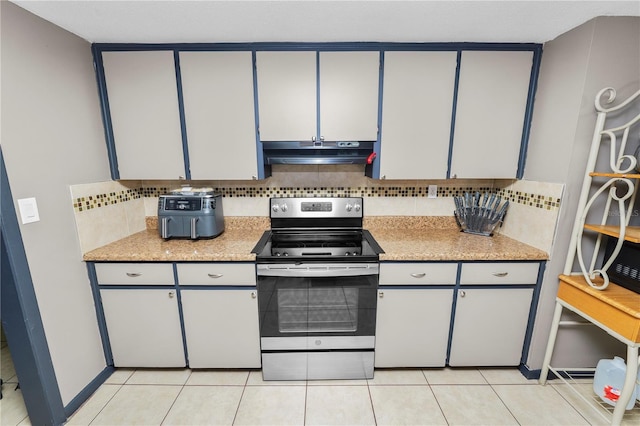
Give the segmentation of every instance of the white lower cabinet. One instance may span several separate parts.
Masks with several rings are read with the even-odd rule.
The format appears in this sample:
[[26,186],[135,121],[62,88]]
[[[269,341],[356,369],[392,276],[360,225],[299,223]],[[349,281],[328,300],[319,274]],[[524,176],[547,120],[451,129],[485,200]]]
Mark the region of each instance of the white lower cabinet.
[[261,364],[257,301],[255,289],[213,289],[181,290],[184,323],[189,364],[190,368],[260,368]]
[[[456,281],[457,263],[402,262],[398,263],[383,263],[380,267],[380,286],[377,311],[376,334],[375,366],[380,368],[387,367],[445,367],[454,286]],[[451,288],[437,288],[445,285]]]
[[182,367],[186,366],[176,291],[172,289],[104,289],[100,291],[105,320],[115,367]]
[[445,367],[452,303],[453,289],[380,289],[379,294],[377,316],[375,367],[381,368],[388,367]]
[[497,289],[461,289],[457,291],[457,298],[449,362],[450,366],[516,366],[520,364],[533,292],[532,288],[501,288]]

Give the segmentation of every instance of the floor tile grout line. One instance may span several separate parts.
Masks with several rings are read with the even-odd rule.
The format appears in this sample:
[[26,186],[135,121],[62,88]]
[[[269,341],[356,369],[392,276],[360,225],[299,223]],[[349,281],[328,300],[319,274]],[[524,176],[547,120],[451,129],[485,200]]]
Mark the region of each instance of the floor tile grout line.
[[305,380],[305,395],[304,404],[303,421],[303,425],[305,425],[306,426],[307,422],[307,406],[308,396],[309,384],[308,380]]
[[369,382],[369,380],[367,380],[367,390],[369,395],[369,399],[374,420],[374,425],[378,426],[376,425],[378,424],[375,407],[371,393],[371,388]]
[[[513,418],[519,426],[520,425],[521,425],[520,421],[518,419],[506,403],[501,397],[495,389],[492,384],[489,384],[489,387],[498,398],[505,408]],[[498,385],[496,386],[501,386],[499,385]]]
[[251,371],[248,371],[248,373],[245,379],[245,382],[235,411],[234,416],[232,420],[231,425],[234,425],[237,419],[237,418],[242,401],[243,398],[248,385],[249,385],[249,379],[251,375]]
[[[125,384],[115,384],[112,386],[119,386],[117,391],[104,403],[96,415],[89,421],[88,425],[91,425],[99,416],[104,410],[107,406],[123,388],[124,388]],[[74,415],[78,413],[79,409],[75,411]],[[84,402],[86,403],[88,400]]]
[[185,385],[183,385],[171,404],[169,408],[163,417],[163,418],[160,423],[160,426],[163,425],[178,399],[182,393],[186,386],[186,382],[185,380]]
[[[439,409],[442,416],[447,424],[448,425],[450,425],[450,423],[446,416],[441,404],[432,388],[431,384],[428,385],[428,386],[431,393]],[[425,377],[426,379],[426,374]]]

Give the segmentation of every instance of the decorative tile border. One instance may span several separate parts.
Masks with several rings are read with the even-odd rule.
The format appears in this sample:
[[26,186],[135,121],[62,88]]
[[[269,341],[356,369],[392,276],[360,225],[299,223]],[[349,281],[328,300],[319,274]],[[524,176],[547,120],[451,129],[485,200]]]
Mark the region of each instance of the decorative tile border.
[[[382,186],[360,187],[258,187],[248,186],[246,187],[220,187],[214,189],[227,198],[242,198],[261,197],[265,198],[278,197],[344,197],[348,196],[359,197],[428,197],[428,186]],[[474,187],[444,186],[438,185],[437,197],[450,197],[462,195],[466,192],[495,193],[511,202],[547,210],[558,210],[561,200],[557,198],[507,189],[497,189],[489,187]],[[169,187],[143,187],[82,197],[73,200],[73,206],[76,213],[141,198],[148,198],[157,197],[170,191]]]
[[128,189],[123,191],[104,193],[80,197],[73,200],[73,207],[76,212],[80,212],[102,207],[108,205],[112,205],[132,200],[141,198],[142,195],[139,189]]
[[536,194],[527,193],[519,191],[515,191],[506,189],[502,189],[497,193],[502,197],[516,203],[547,210],[557,210],[560,206],[561,200],[558,198]]

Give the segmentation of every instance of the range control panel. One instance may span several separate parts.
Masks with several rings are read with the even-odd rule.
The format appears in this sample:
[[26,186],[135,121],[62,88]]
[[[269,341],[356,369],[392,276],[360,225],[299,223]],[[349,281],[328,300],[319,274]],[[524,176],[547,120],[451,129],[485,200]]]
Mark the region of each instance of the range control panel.
[[361,197],[346,197],[344,198],[272,198],[270,201],[270,218],[363,218],[363,201]]

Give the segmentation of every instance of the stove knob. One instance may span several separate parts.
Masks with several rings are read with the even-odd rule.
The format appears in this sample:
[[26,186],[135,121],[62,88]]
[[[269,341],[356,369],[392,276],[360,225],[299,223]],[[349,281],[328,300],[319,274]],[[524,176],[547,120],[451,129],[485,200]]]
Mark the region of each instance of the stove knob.
[[288,209],[288,208],[287,204],[282,204],[280,207],[280,208],[282,212],[286,212]]
[[362,209],[360,208],[362,208],[360,204],[355,204],[354,207],[355,211],[358,212]]
[[281,254],[280,252],[276,252],[275,255],[276,256],[278,257],[282,255]]
[[351,253],[347,252],[346,251],[345,256],[349,256],[350,254]]
[[349,212],[353,209],[353,205],[349,204],[345,204],[347,205],[345,207],[348,212]]
[[277,205],[273,205],[272,208],[273,211],[276,212],[279,210],[279,206]]
[[352,256],[357,256],[357,252],[354,251],[352,254],[354,255]]
[[283,254],[284,256],[288,256],[289,255],[288,252],[284,252]]

